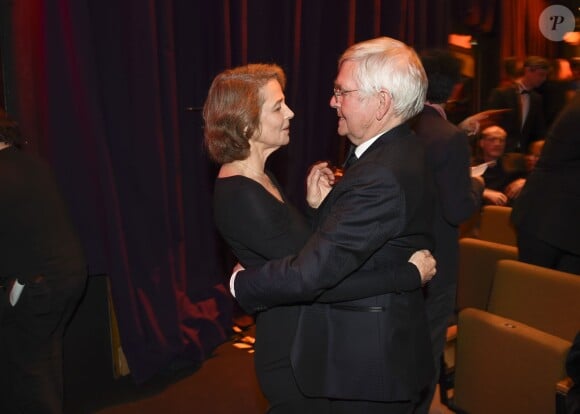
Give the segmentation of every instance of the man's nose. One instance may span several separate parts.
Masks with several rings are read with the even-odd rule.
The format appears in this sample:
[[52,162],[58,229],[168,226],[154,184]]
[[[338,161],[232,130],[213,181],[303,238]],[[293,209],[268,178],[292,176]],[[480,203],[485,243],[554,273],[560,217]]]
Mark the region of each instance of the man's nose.
[[331,108],[335,108],[338,107],[338,100],[335,95],[331,95],[330,99],[329,104]]

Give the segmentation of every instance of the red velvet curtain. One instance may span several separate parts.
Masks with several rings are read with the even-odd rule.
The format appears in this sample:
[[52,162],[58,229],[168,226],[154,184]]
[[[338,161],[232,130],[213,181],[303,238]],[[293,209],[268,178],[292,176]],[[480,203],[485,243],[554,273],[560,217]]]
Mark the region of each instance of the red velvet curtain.
[[223,286],[233,261],[213,227],[211,204],[212,186],[217,167],[209,162],[202,145],[202,124],[200,112],[211,78],[225,68],[249,62],[274,61],[283,66],[288,76],[287,100],[295,112],[290,145],[271,156],[269,167],[277,174],[291,200],[302,205],[305,169],[316,159],[340,160],[343,143],[336,136],[336,114],[328,107],[338,56],[351,43],[384,34],[407,41],[418,49],[445,46],[449,27],[450,0],[385,2],[378,0],[216,0],[128,0],[115,2],[80,0],[22,0],[1,2],[6,103],[8,111],[18,120],[29,142],[27,150],[38,152],[53,165],[87,252],[91,274],[109,274],[123,347],[134,379],[140,383],[173,364],[202,362],[229,334],[232,303]]
[[555,58],[557,52],[556,43],[549,40],[544,37],[539,30],[538,25],[539,17],[543,10],[553,2],[545,0],[505,0],[500,2],[501,6],[501,28],[500,33],[509,34],[501,37],[501,58],[512,57],[516,57],[522,59],[529,55],[533,55],[544,56],[548,58]]

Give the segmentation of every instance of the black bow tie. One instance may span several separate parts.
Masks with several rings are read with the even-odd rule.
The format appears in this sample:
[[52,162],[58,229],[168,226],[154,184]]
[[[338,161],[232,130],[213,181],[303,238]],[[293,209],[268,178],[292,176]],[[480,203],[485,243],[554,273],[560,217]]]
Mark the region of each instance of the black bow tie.
[[530,94],[530,91],[525,89],[521,90],[520,94]]

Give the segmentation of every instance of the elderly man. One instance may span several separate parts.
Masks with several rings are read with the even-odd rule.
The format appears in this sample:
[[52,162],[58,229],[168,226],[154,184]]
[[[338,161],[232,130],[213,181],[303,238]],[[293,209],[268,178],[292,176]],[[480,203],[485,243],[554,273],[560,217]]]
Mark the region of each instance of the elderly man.
[[[314,214],[315,232],[297,255],[270,262],[261,267],[241,271],[232,276],[232,292],[245,310],[254,313],[274,306],[316,300],[317,296],[346,278],[356,278],[361,271],[386,269],[404,265],[415,250],[431,247],[433,191],[423,145],[405,122],[423,109],[428,81],[419,58],[410,47],[394,39],[382,37],[353,45],[341,56],[330,105],[338,114],[338,133],[352,141],[353,151],[343,177],[328,194]],[[416,268],[409,272],[401,272],[400,278],[410,289],[344,302],[329,304],[315,302],[303,308],[292,351],[292,366],[298,387],[308,397],[328,398],[330,413],[410,413],[421,392],[432,378],[433,361],[419,273]]]
[[485,184],[485,188],[483,194],[484,204],[499,205],[511,205],[513,201],[518,197],[525,183],[525,175],[526,175],[523,155],[519,160],[515,157],[508,157],[505,153],[507,135],[505,130],[495,124],[486,128],[482,131],[478,143],[479,154],[474,159],[474,164],[491,163],[484,172],[483,177]]

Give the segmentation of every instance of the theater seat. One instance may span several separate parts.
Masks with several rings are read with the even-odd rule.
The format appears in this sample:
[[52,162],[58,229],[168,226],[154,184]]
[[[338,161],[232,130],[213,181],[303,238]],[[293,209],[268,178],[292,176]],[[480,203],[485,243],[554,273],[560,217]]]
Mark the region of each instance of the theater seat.
[[512,207],[487,205],[482,208],[479,226],[478,237],[483,240],[504,244],[512,246],[517,246],[516,230],[511,223],[510,219]]
[[452,409],[473,414],[511,414],[515,413],[538,414],[549,414],[556,413],[556,386],[565,376],[564,363],[572,342],[531,327],[520,322],[505,318],[479,309],[468,308],[459,312],[456,359],[454,399]]
[[[477,308],[483,310],[487,309],[489,297],[498,261],[504,259],[517,259],[518,253],[516,247],[472,238],[461,238],[459,242],[459,264],[456,307],[458,311],[467,307]],[[444,352],[439,383],[440,389],[440,399],[442,403],[447,404],[452,393],[455,361],[455,344],[457,333],[457,325],[452,325],[448,328],[446,337],[447,341]]]
[[473,307],[485,310],[487,306],[494,276],[496,271],[496,266],[498,261],[504,259],[511,259],[516,260],[518,256],[518,252],[516,247],[472,238],[464,238],[459,240],[459,261],[458,278],[457,301],[457,309],[460,310],[466,307]]
[[498,264],[492,287],[487,310],[492,313],[508,318],[516,320],[556,336],[572,341],[580,329],[580,276],[512,260],[500,260]]

